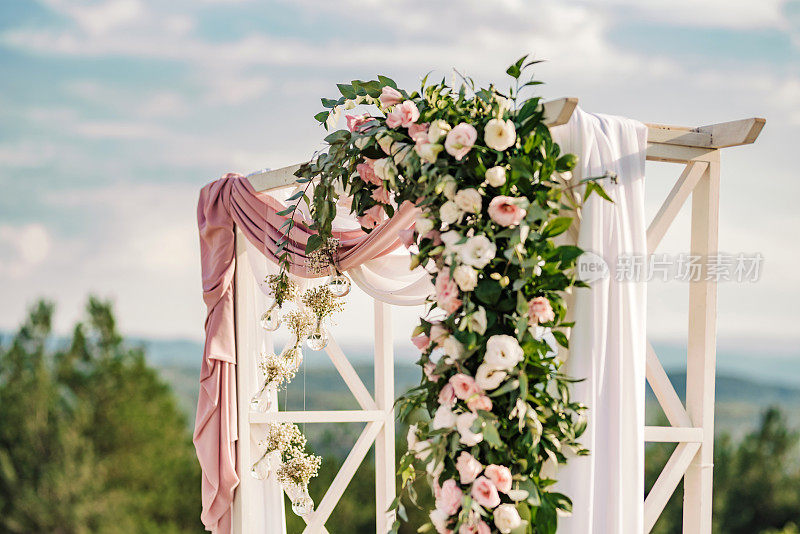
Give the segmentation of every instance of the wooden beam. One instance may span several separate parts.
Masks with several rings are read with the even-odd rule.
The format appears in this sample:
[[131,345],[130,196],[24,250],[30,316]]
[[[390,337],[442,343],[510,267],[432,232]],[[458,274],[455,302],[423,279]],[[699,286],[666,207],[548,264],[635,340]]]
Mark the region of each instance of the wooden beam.
[[567,97],[549,101],[544,103],[544,120],[549,127],[559,126],[567,123],[571,117],[578,104],[579,100],[573,97]]
[[648,253],[654,253],[662,239],[708,166],[707,162],[689,162],[647,229],[647,237]]
[[715,149],[751,144],[757,139],[766,122],[765,118],[749,118],[739,120],[703,126],[696,128],[658,124],[648,124],[648,142],[652,143]]
[[249,422],[252,424],[261,424],[273,422],[312,423],[330,423],[363,422],[384,421],[387,417],[385,410],[329,410],[327,411],[287,411],[265,412],[249,412]]
[[[644,512],[645,533],[649,533],[652,529],[664,508],[700,447],[700,443],[679,443],[669,460],[645,499]],[[702,531],[685,531],[695,534],[700,534]]]
[[645,442],[652,442],[665,443],[669,442],[688,443],[700,443],[703,439],[703,428],[693,428],[677,427],[645,426]]

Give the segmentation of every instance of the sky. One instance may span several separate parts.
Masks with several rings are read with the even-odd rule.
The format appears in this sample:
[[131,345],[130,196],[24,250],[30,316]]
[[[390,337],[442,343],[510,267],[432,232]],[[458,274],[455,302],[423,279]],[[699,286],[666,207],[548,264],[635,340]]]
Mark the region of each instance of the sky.
[[[759,282],[720,284],[719,332],[721,343],[792,350],[800,345],[799,212],[794,206],[800,194],[795,162],[800,130],[800,2],[781,0],[536,0],[437,2],[422,0],[386,3],[375,1],[106,0],[97,2],[4,0],[0,5],[0,306],[0,330],[14,329],[36,298],[47,297],[57,302],[56,329],[66,332],[79,316],[89,293],[113,299],[123,332],[136,336],[201,339],[203,321],[196,216],[197,191],[206,183],[230,171],[245,173],[302,162],[322,145],[323,131],[311,117],[320,109],[320,97],[337,97],[335,83],[385,74],[412,89],[429,70],[450,80],[454,67],[481,82],[506,83],[505,66],[527,52],[546,61],[535,70],[544,97],[577,96],[584,110],[628,116],[642,121],[695,126],[755,116],[766,117],[767,125],[756,145],[729,149],[723,153],[720,248],[728,253],[760,253],[765,258]],[[655,339],[685,339],[686,283],[651,284],[649,330]],[[647,211],[653,215],[680,171],[675,165],[648,164]],[[689,250],[686,209],[663,242],[663,251],[677,253]],[[340,322],[345,335],[368,336],[351,313]],[[400,324],[411,323],[414,309],[398,312]]]

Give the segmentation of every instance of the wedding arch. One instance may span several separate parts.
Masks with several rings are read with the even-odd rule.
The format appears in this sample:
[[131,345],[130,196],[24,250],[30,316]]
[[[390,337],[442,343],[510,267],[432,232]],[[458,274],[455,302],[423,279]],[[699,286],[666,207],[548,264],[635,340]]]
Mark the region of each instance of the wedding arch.
[[[260,348],[256,341],[257,324],[251,319],[259,314],[253,295],[259,291],[247,260],[248,239],[238,226],[235,231],[235,269],[232,306],[235,310],[235,372],[226,379],[237,411],[226,415],[236,421],[235,463],[239,476],[259,459],[258,436],[252,429],[271,422],[314,423],[339,423],[360,422],[366,425],[326,493],[313,512],[303,517],[307,524],[306,533],[328,532],[325,524],[360,464],[374,444],[376,475],[376,532],[386,532],[394,519],[386,511],[395,498],[394,376],[391,319],[391,306],[419,304],[423,301],[404,295],[369,292],[374,297],[375,345],[374,355],[375,389],[370,393],[334,339],[330,339],[325,350],[361,409],[348,411],[278,411],[274,402],[267,412],[250,411],[250,399],[259,386],[256,356]],[[645,531],[649,533],[680,481],[684,479],[684,533],[709,534],[711,530],[713,463],[716,301],[716,282],[707,275],[707,265],[702,265],[698,278],[690,284],[687,364],[686,405],[681,401],[650,344],[647,351],[646,378],[671,426],[645,428],[644,441],[677,443],[677,447],[644,502]],[[652,255],[690,195],[692,199],[690,254],[705,258],[717,255],[721,149],[755,142],[765,123],[764,119],[754,118],[694,128],[647,124],[647,160],[680,164],[682,172],[647,229],[647,252]],[[230,511],[234,533],[277,533],[285,531],[283,516],[283,491],[277,482],[240,476]],[[254,192],[275,191],[296,186],[298,165],[251,175],[246,178]],[[551,127],[567,124],[578,103],[576,98],[564,98],[544,103],[545,121]],[[357,285],[364,280],[355,273],[350,273]]]

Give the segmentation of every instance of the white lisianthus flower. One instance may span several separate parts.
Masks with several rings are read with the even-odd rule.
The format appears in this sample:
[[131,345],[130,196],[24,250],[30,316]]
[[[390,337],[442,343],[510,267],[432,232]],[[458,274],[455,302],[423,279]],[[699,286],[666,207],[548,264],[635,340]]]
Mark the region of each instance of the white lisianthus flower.
[[417,232],[421,236],[426,234],[434,229],[434,222],[426,217],[422,216],[418,216],[415,221],[415,229]]
[[450,225],[455,223],[460,220],[463,215],[463,212],[454,201],[450,200],[443,204],[440,208],[440,217],[443,223]]
[[397,176],[397,170],[393,162],[390,158],[383,158],[378,160],[374,164],[373,169],[375,174],[379,179],[384,180],[390,180]]
[[484,139],[487,146],[498,151],[503,151],[514,145],[516,141],[516,131],[513,122],[509,120],[495,119],[491,119],[487,124],[484,130]]
[[413,147],[412,145],[403,145],[399,143],[393,147],[393,160],[396,165],[405,165]]
[[428,139],[429,143],[433,144],[437,143],[451,130],[451,126],[447,122],[442,119],[438,119],[430,123],[428,130]]
[[450,408],[444,405],[440,405],[436,412],[430,426],[435,430],[453,428],[456,424],[456,417]]
[[506,493],[510,499],[515,502],[519,502],[527,499],[529,495],[529,491],[518,489],[513,489]]
[[459,247],[458,254],[462,263],[481,269],[487,265],[495,256],[496,252],[496,245],[490,241],[485,235],[479,235],[469,238],[463,245]]
[[453,273],[453,278],[461,291],[471,291],[475,289],[478,279],[478,272],[470,266],[465,265],[461,265],[456,267]]
[[507,371],[497,369],[487,363],[482,363],[478,368],[476,372],[475,379],[478,386],[485,391],[493,390],[500,386],[507,377]]
[[506,180],[506,169],[501,166],[495,166],[488,169],[485,174],[486,183],[493,187],[500,187],[505,184]]
[[496,369],[503,370],[508,370],[512,369],[520,362],[524,359],[524,351],[514,337],[507,335],[494,335],[489,338],[486,347],[486,352],[484,356],[484,362]]
[[447,521],[451,518],[448,514],[443,511],[438,509],[434,509],[434,510],[430,512],[429,517],[431,522],[438,533],[451,532],[447,527]]
[[414,449],[408,449],[413,452],[416,458],[421,461],[425,461],[432,453],[432,445],[430,440],[421,440],[416,443]]
[[433,163],[437,160],[439,153],[444,149],[443,145],[439,144],[429,143],[424,144],[415,146],[415,152],[419,155],[420,159],[428,163]]
[[354,144],[359,150],[363,150],[369,141],[369,137],[367,136],[363,136],[356,139],[355,138]]
[[467,412],[461,414],[456,417],[456,426],[460,436],[460,442],[465,445],[469,446],[473,446],[483,441],[483,436],[482,432],[475,433],[471,429],[472,425],[477,419],[477,415],[471,412]]
[[445,253],[448,254],[457,253],[460,246],[462,246],[457,243],[462,240],[462,236],[458,232],[454,230],[450,230],[441,234],[440,238],[445,246]]
[[482,336],[485,333],[488,323],[486,311],[482,306],[479,306],[477,311],[471,314],[468,318],[468,327],[474,332]]
[[378,143],[380,147],[381,147],[385,154],[390,155],[393,153],[393,147],[396,142],[391,136],[385,133],[380,133],[375,136]]
[[482,205],[482,196],[475,188],[468,188],[457,191],[454,200],[455,202],[461,210],[470,213],[476,213],[480,212]]
[[450,175],[446,175],[441,179],[443,186],[442,192],[447,199],[452,200],[454,199],[456,194],[457,188],[457,184],[454,177]]
[[462,358],[464,354],[464,347],[462,343],[457,340],[454,336],[450,335],[445,339],[442,345],[442,349],[446,355],[456,360]]
[[498,118],[502,118],[505,113],[510,110],[511,106],[511,101],[508,99],[499,95],[495,95],[495,100],[499,103],[498,112]]
[[506,503],[498,506],[493,513],[495,525],[502,534],[510,534],[515,529],[522,525],[522,520],[515,506],[511,504]]

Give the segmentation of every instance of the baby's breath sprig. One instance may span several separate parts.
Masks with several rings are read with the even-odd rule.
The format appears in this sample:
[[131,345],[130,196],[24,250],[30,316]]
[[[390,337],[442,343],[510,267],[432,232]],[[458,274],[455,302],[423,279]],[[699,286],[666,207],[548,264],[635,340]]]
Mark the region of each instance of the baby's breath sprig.
[[268,275],[265,281],[270,291],[273,295],[275,300],[275,304],[280,308],[285,302],[294,300],[298,293],[297,285],[290,279],[286,271],[282,270],[280,274],[274,275]]
[[284,320],[290,332],[294,335],[295,341],[295,346],[299,345],[302,340],[309,334],[314,326],[314,318],[307,310],[298,309],[290,312],[285,316]]
[[297,368],[294,362],[270,352],[271,353],[262,353],[262,358],[258,365],[265,378],[266,382],[277,382],[279,385],[285,382],[288,383],[294,378]]
[[335,258],[340,242],[339,238],[329,237],[319,248],[309,253],[307,259],[308,269],[317,274],[323,274],[330,271],[331,266],[335,265]]
[[260,441],[259,444],[267,453],[277,451],[282,453],[288,450],[292,447],[304,448],[306,444],[306,439],[295,424],[291,423],[273,423],[269,423],[265,439]]
[[306,453],[303,449],[296,447],[292,447],[284,454],[287,458],[278,470],[277,473],[278,480],[283,484],[292,484],[307,485],[310,479],[317,476],[322,461],[321,457],[311,454]]
[[344,305],[341,300],[336,297],[326,285],[322,285],[305,291],[302,297],[302,302],[311,312],[316,318],[318,323],[335,313],[344,310]]

